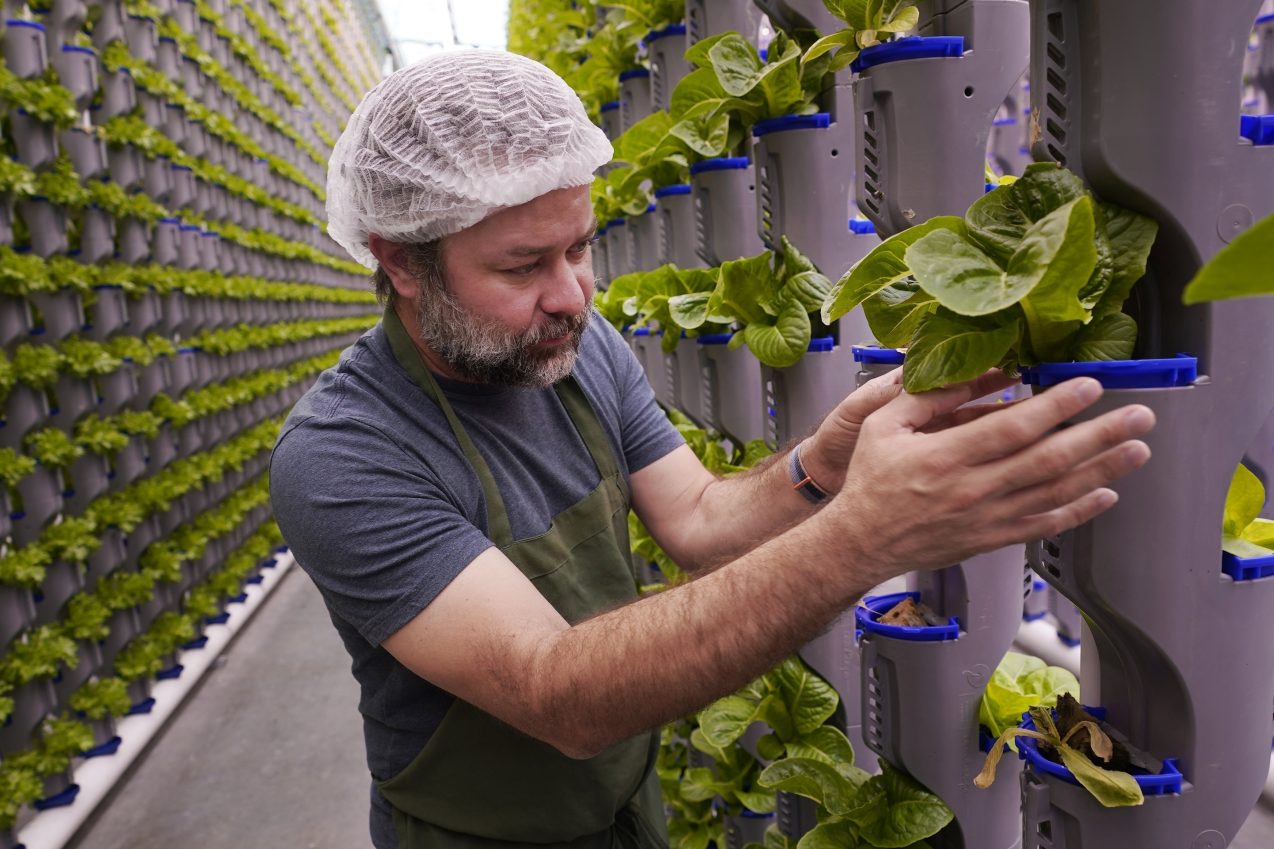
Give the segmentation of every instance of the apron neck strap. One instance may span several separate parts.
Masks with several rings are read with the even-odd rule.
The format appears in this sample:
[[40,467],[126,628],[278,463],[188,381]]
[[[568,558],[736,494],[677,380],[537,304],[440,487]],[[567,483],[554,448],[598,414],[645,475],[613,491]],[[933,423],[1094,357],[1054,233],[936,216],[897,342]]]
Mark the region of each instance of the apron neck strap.
[[[493,474],[485,460],[465,430],[454,410],[393,308],[386,307],[383,326],[395,358],[419,386],[442,410],[468,462],[479,479],[486,504],[488,533],[498,547],[504,548],[514,543],[509,518]],[[627,496],[627,485],[619,471],[615,456],[601,423],[577,380],[571,375],[554,386],[555,391],[589,452],[602,479],[615,477]]]

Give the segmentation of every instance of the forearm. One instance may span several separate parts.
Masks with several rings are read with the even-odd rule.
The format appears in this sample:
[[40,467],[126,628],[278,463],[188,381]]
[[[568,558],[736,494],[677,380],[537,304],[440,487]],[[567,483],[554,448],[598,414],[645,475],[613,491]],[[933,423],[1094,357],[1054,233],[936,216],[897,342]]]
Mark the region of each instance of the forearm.
[[833,619],[878,581],[856,553],[839,508],[804,522],[745,555],[700,578],[575,625],[537,643],[524,666],[534,727],[526,730],[575,756],[591,755],[606,746],[689,713],[753,680],[820,632]]

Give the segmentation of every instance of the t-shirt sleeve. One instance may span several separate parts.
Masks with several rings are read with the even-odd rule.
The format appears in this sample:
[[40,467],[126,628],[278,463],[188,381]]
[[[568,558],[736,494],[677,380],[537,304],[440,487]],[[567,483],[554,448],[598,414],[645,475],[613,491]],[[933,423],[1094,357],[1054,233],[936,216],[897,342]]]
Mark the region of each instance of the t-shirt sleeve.
[[662,458],[686,442],[656,402],[653,390],[638,359],[620,333],[601,318],[594,319],[605,326],[607,346],[614,363],[620,401],[621,441],[629,473],[635,472]]
[[372,645],[378,645],[422,611],[470,562],[493,544],[480,529],[467,520],[453,497],[419,458],[411,458],[378,429],[347,418],[308,418],[285,431],[273,452],[270,475],[271,503],[279,527],[297,559],[323,593],[332,612],[350,624]]

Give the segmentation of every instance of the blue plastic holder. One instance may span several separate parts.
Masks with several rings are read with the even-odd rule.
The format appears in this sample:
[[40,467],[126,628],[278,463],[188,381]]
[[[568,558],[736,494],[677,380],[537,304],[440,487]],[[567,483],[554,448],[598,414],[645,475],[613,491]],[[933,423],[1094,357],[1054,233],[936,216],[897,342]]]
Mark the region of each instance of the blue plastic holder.
[[1240,115],[1240,135],[1249,140],[1256,146],[1265,146],[1274,144],[1274,114],[1269,115]]
[[1173,358],[1157,359],[1060,363],[1047,363],[1022,369],[1022,382],[1027,385],[1052,386],[1076,377],[1092,377],[1098,379],[1105,389],[1139,389],[1189,386],[1198,379],[1198,358],[1181,353]]
[[277,558],[271,557],[263,561],[261,565],[261,569],[266,569],[275,568],[278,564]]
[[702,173],[721,170],[744,170],[750,166],[751,160],[747,157],[718,157],[697,162],[690,165],[689,172],[691,176]]
[[204,621],[206,625],[219,625],[227,623],[230,617],[229,612],[225,612],[212,616],[206,617]]
[[1259,26],[1268,23],[1274,22],[1274,13],[1263,15],[1256,19],[1255,24]]
[[607,222],[606,226],[608,229],[619,226],[625,226],[627,222],[625,218],[616,218],[618,219],[613,219]]
[[758,138],[768,134],[789,130],[808,129],[825,129],[830,127],[831,119],[829,113],[821,112],[809,115],[787,115],[759,121],[753,126],[753,136]]
[[126,715],[130,716],[137,715],[143,715],[151,713],[156,703],[155,698],[148,698],[130,707]]
[[637,337],[643,337],[651,335],[651,329],[648,327],[642,327],[634,330],[633,335]]
[[[1160,796],[1180,793],[1184,779],[1175,758],[1166,758],[1161,772],[1157,775],[1143,774],[1132,776],[1145,796]],[[1034,771],[1054,776],[1071,784],[1080,786],[1069,769],[1043,756],[1039,751],[1039,742],[1033,738],[1023,736],[1016,739],[1020,758],[1026,761]],[[1105,721],[1107,712],[1105,708],[1084,706],[1086,711],[1100,721]],[[1023,716],[1022,729],[1037,730],[1029,714]]]
[[1267,556],[1253,557],[1240,557],[1227,552],[1222,552],[1222,571],[1236,581],[1247,581],[1274,576],[1274,551]]
[[705,334],[696,338],[700,345],[727,345],[734,334],[730,333],[719,333],[717,334]]
[[247,594],[242,592],[235,596],[229,598],[227,601],[228,604],[241,603],[245,603],[248,599]]
[[993,122],[993,126],[997,127],[1002,126],[1016,125],[1018,122],[1016,116],[1009,115],[1004,117],[995,119]]
[[60,807],[65,807],[73,804],[80,791],[80,786],[77,784],[72,784],[60,793],[34,802],[33,807],[38,811],[42,811]]
[[687,30],[685,25],[680,23],[675,23],[662,29],[650,31],[643,39],[643,43],[648,45],[655,41],[666,37],[675,36],[684,36]]
[[171,680],[178,679],[184,671],[184,666],[181,664],[177,664],[168,669],[159,671],[155,676],[157,680]]
[[42,24],[37,22],[21,19],[6,19],[6,27],[22,27],[36,29],[42,32],[46,31],[46,27]]
[[854,361],[867,364],[902,365],[905,360],[905,353],[897,349],[874,346],[852,346],[851,351]]
[[654,203],[650,203],[643,214],[647,214],[655,211],[657,207]]
[[184,644],[181,648],[186,651],[191,651],[205,648],[208,642],[208,636],[201,636]]
[[688,184],[675,184],[655,189],[654,194],[655,199],[671,196],[687,195],[691,193],[691,186]]
[[952,641],[958,639],[960,630],[958,620],[954,617],[950,617],[946,625],[936,626],[910,627],[882,624],[877,620],[908,597],[919,603],[920,597],[919,592],[902,592],[892,594],[865,597],[859,606],[855,608],[855,617],[858,627],[864,632],[908,641],[923,642]]
[[1043,611],[1035,613],[1028,613],[1024,611],[1022,617],[1024,622],[1032,622],[1041,620],[1047,615],[1046,611]]
[[600,108],[600,112],[607,112],[619,109],[620,105],[619,101],[609,101],[602,104]]
[[852,72],[858,73],[875,66],[905,60],[939,58],[961,58],[964,53],[964,40],[962,36],[935,36],[931,37],[911,36],[864,49],[851,65]]
[[100,745],[89,749],[82,753],[82,757],[86,759],[111,755],[116,754],[122,742],[122,738],[117,735]]
[[97,52],[94,48],[76,45],[63,45],[61,49],[63,53],[68,53],[73,52],[96,56]]
[[243,584],[246,585],[258,585],[264,582],[264,576],[260,575],[256,575],[244,579]]
[[812,338],[806,350],[811,353],[830,352],[834,350],[835,346],[835,339],[831,336]]
[[1070,648],[1075,648],[1081,646],[1082,641],[1079,637],[1070,637],[1064,634],[1060,631],[1056,631],[1056,635],[1059,641]]
[[620,73],[618,78],[621,83],[633,78],[647,78],[650,74],[649,70],[644,68],[635,68]]
[[856,235],[873,234],[877,232],[875,224],[867,219],[854,218],[848,221],[848,230]]

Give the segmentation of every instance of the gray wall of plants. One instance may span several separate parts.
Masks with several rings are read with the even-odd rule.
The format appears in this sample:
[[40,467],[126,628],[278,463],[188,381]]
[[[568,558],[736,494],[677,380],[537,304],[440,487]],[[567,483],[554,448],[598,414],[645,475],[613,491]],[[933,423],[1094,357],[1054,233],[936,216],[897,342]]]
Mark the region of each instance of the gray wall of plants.
[[367,32],[362,15],[344,0],[8,0],[0,33],[0,407],[0,847],[16,845],[15,831],[40,808],[75,802],[75,767],[86,757],[109,757],[116,744],[115,719],[146,709],[154,680],[181,675],[177,651],[200,646],[202,634],[273,560],[282,540],[269,516],[266,472],[270,449],[287,411],[325,367],[377,318],[364,270],[326,236],[323,215],[327,156],[352,109],[380,75],[384,40]]

